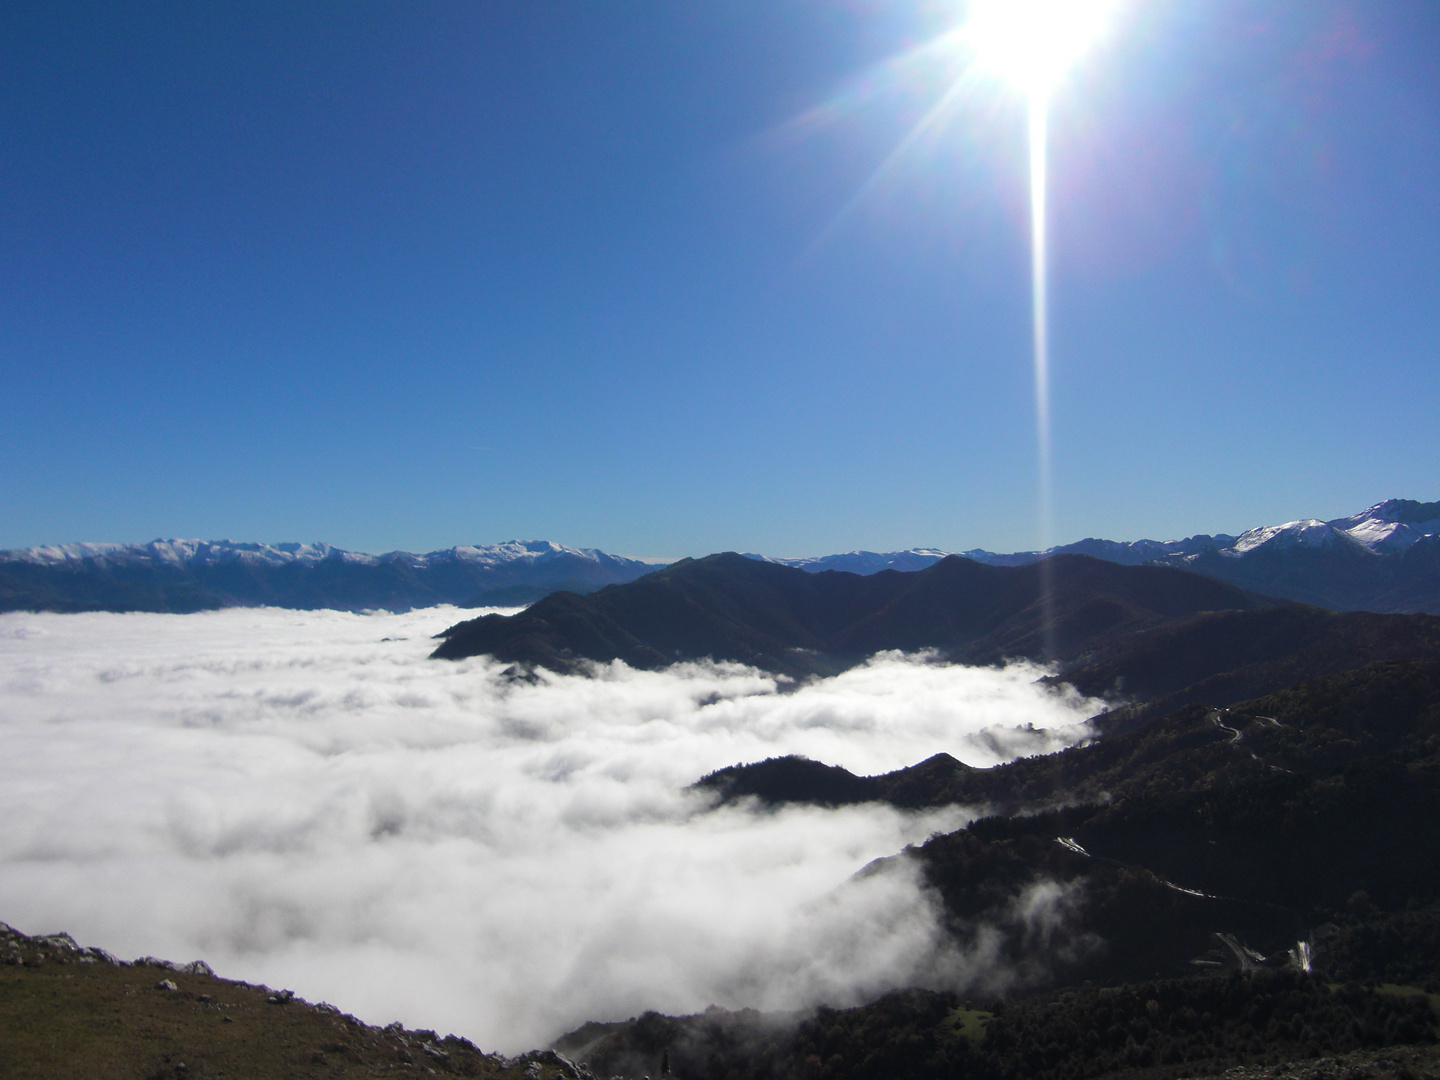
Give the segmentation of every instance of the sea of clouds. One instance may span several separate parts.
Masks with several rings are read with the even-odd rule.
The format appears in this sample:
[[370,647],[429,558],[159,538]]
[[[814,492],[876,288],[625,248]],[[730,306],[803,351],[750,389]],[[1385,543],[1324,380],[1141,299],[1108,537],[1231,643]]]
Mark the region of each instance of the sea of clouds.
[[653,673],[606,665],[589,677],[541,674],[535,682],[508,680],[488,657],[456,663],[427,659],[435,632],[474,613],[435,608],[399,615],[245,609],[188,615],[0,614],[0,918],[31,934],[62,931],[121,955],[207,960],[221,975],[290,988],[379,1024],[392,1020],[467,1036],[486,1049],[514,1052],[541,1044],[588,1019],[622,1019],[650,1008],[676,1013],[718,1006],[782,1009],[857,1003],[899,985],[973,985],[985,956],[958,952],[942,930],[938,901],[907,858],[855,879],[868,862],[970,821],[978,807],[909,814],[876,805],[840,809],[712,807],[687,785],[724,765],[796,752],[867,775],[915,763],[941,750],[980,767],[1080,742],[1101,703],[1039,686],[1034,665],[977,670],[887,654],[841,676],[794,687],[739,665],[695,663]]

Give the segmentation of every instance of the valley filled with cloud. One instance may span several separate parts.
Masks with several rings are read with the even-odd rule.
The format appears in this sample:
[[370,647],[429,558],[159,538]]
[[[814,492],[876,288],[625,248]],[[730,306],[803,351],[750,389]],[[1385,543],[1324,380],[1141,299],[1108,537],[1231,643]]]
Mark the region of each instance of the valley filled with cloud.
[[1042,667],[965,668],[889,653],[842,675],[797,686],[734,664],[689,663],[655,673],[602,665],[587,676],[544,673],[517,680],[485,657],[454,663],[428,659],[435,633],[472,612],[437,608],[398,615],[235,609],[194,615],[6,614],[0,627],[0,917],[28,933],[65,932],[126,957],[205,958],[221,975],[290,988],[379,1024],[394,1020],[468,1036],[486,1048],[513,1052],[542,1043],[588,1019],[622,1019],[650,1008],[673,1013],[719,1006],[783,1009],[860,1003],[893,986],[968,986],[986,958],[957,953],[941,927],[940,904],[905,858],[856,879],[866,864],[970,820],[982,807],[906,813],[879,804],[839,809],[714,807],[688,786],[711,769],[794,753],[870,775],[912,764],[942,750],[979,767],[1080,742],[1101,703],[1037,685]]

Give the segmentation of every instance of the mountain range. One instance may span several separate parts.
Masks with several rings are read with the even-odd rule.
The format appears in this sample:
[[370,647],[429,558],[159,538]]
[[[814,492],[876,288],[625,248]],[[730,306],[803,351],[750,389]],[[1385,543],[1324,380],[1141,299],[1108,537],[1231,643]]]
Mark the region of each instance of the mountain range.
[[835,674],[886,650],[930,651],[941,661],[982,664],[1025,658],[1058,664],[1057,679],[1115,703],[1102,722],[1111,733],[1129,729],[1192,701],[1222,706],[1310,678],[1379,661],[1440,657],[1440,616],[1331,611],[1262,596],[1170,566],[1124,566],[1081,555],[1061,555],[1019,567],[989,566],[953,555],[917,572],[884,571],[867,576],[834,571],[814,573],[727,553],[671,565],[626,585],[612,586],[593,594],[554,593],[515,615],[487,614],[443,630],[434,658],[454,660],[483,654],[512,665],[573,672],[617,660],[638,668],[658,669],[678,661],[707,659],[745,663],[793,680]]
[[[695,782],[697,813],[882,803],[906,812],[962,804],[980,816],[861,870],[860,880],[900,865],[918,876],[944,925],[937,978],[855,1007],[769,1015],[747,1010],[597,1019],[558,1039],[552,1051],[506,1062],[430,1032],[385,1031],[205,975],[172,970],[137,1004],[135,968],[84,960],[72,944],[0,931],[0,1041],[39,1067],[16,1075],[59,1075],[49,1062],[134,1059],[138,1076],[216,1075],[254,1057],[253,1076],[339,1067],[368,1076],[415,1065],[459,1075],[555,1080],[655,1076],[700,1080],[1171,1080],[1197,1076],[1422,1080],[1440,1065],[1440,681],[1440,618],[1433,614],[1331,610],[1223,579],[1211,564],[1294,587],[1372,588],[1375,578],[1344,577],[1335,567],[1420,566],[1434,548],[1434,505],[1390,502],[1338,522],[1299,522],[1166,551],[1088,540],[1116,558],[1071,551],[980,559],[931,551],[835,556],[861,572],[724,553],[658,568],[607,563],[603,554],[534,543],[415,556],[363,556],[317,547],[153,545],[131,563],[130,549],[44,549],[22,565],[106,578],[139,591],[169,580],[174,604],[185,581],[309,581],[313,598],[353,566],[383,581],[516,588],[526,573],[572,574],[588,566],[588,591],[560,588],[513,615],[484,614],[441,633],[435,658],[493,655],[523,679],[535,667],[581,672],[617,659],[640,669],[705,658],[751,664],[789,681],[838,673],[884,650],[929,651],[937,662],[1049,661],[1059,681],[1111,704],[1091,721],[1092,737],[1069,750],[979,770],[941,751],[910,767],[872,777],[795,756],[733,764]],[[216,1022],[220,1009],[255,1029],[292,1008],[280,1056]],[[634,574],[632,580],[595,585],[605,573]],[[70,1031],[59,1058],[50,1031]],[[101,1012],[136,1024],[98,1023]]]
[[[487,615],[449,628],[434,655],[444,659],[486,653],[514,664],[573,670],[614,659],[647,668],[702,656],[742,661],[797,679],[841,670],[882,649],[933,649],[936,659],[983,663],[1021,655],[1055,660],[1062,680],[1115,705],[1091,721],[1096,737],[1072,749],[980,770],[941,752],[913,766],[874,777],[794,756],[728,766],[693,785],[715,807],[842,806],[880,802],[908,811],[959,804],[981,809],[978,820],[865,868],[862,878],[905,860],[940,904],[955,968],[949,989],[912,987],[859,1007],[793,1015],[717,1011],[586,1024],[554,1044],[601,1075],[659,1075],[668,1068],[689,1080],[970,1078],[1185,1077],[1333,1055],[1440,1039],[1440,632],[1440,618],[1422,614],[1337,612],[1260,595],[1168,565],[1123,565],[1073,553],[1008,567],[949,555],[918,571],[816,572],[728,553],[680,563],[586,597],[557,593],[512,616]],[[1306,1068],[1302,1075],[1345,1077],[1367,1073]]]
[[1390,498],[1355,514],[1329,521],[1305,519],[1251,529],[1239,535],[1199,534],[1182,540],[1121,542],[1090,538],[1048,549],[1004,554],[977,549],[954,553],[926,547],[886,553],[862,551],[802,559],[776,559],[755,554],[750,556],[818,573],[830,569],[867,574],[885,569],[920,570],[953,553],[988,565],[1021,566],[1055,554],[1081,554],[1124,565],[1150,564],[1176,566],[1271,596],[1335,609],[1440,614],[1440,503]]
[[559,589],[586,593],[610,584],[632,581],[654,569],[654,564],[590,549],[577,549],[546,541],[516,541],[486,546],[458,546],[421,555],[398,551],[374,556],[324,544],[269,544],[161,539],[144,545],[74,544],[0,552],[0,610],[189,612],[235,606],[402,610],[444,604],[467,606],[522,606]]
[[[446,603],[464,606],[523,606],[561,589],[582,594],[633,580],[663,565],[544,541],[515,541],[483,546],[459,546],[419,555],[400,551],[374,555],[316,544],[181,540],[157,540],[147,544],[85,543],[0,551],[0,610],[194,611],[233,606],[403,610]],[[1003,554],[977,549],[954,553],[930,547],[887,552],[858,551],[795,559],[747,553],[748,558],[820,573],[830,569],[868,576],[884,570],[920,571],[953,554],[990,566],[1024,566],[1050,555],[1086,555],[1116,564],[1175,566],[1264,595],[1339,610],[1440,613],[1440,503],[1390,499],[1348,517],[1325,521],[1306,519],[1252,529],[1238,536],[1201,534],[1181,540],[1121,542],[1089,538],[1048,550]]]
[[[554,593],[514,616],[488,615],[447,628],[434,656],[448,660],[484,653],[502,660],[565,670],[588,661],[622,660],[634,667],[657,668],[681,660],[708,658],[740,662],[789,676],[834,674],[885,650],[939,650],[946,659],[985,664],[1011,656],[1040,656],[1050,643],[1065,657],[1093,651],[1104,641],[1153,629],[1167,619],[1213,610],[1256,610],[1276,602],[1184,571],[1161,567],[1123,567],[1082,556],[1064,556],[1022,567],[990,567],[954,555],[917,572],[884,571],[866,576],[834,571],[814,573],[725,553],[678,562],[629,584],[586,595]],[[1049,568],[1052,589],[1047,602],[1041,568]]]
[[1336,1063],[1379,1046],[1433,1045],[1440,1036],[1440,617],[1421,614],[1338,612],[1266,597],[1168,565],[1124,565],[1069,553],[1008,567],[948,556],[919,571],[813,572],[730,554],[683,562],[588,597],[553,595],[512,617],[487,616],[451,627],[435,656],[489,653],[503,660],[571,670],[614,658],[647,668],[698,655],[743,661],[796,677],[837,671],[882,648],[933,649],[938,660],[989,662],[1004,656],[1039,656],[1058,662],[1061,679],[1090,694],[1110,694],[1115,707],[1092,719],[1095,738],[1064,751],[979,770],[943,753],[877,777],[794,756],[728,766],[693,785],[712,807],[887,804],[906,811],[961,804],[978,809],[978,820],[866,867],[861,879],[906,862],[938,902],[952,956],[940,988],[910,987],[856,1008],[766,1015],[747,1010],[586,1024],[554,1044],[601,1075],[820,1080],[1179,1078],[1270,1066],[1267,1077],[1403,1076],[1390,1049],[1372,1072]]
[[957,990],[910,989],[858,1008],[798,1017],[719,1012],[586,1025],[555,1043],[602,1074],[652,1075],[667,1063],[687,1079],[978,1077],[1188,1076],[1248,1064],[1438,1037],[1440,962],[1440,616],[1336,611],[1267,597],[1169,565],[1125,565],[1070,553],[1009,567],[948,555],[920,571],[816,572],[728,553],[680,563],[588,596],[557,593],[512,616],[488,615],[450,627],[434,655],[449,659],[484,653],[514,665],[576,670],[613,660],[650,668],[699,657],[745,662],[794,679],[837,672],[885,649],[931,650],[937,660],[982,663],[1023,656],[1055,662],[1058,680],[1113,703],[1092,721],[1094,738],[1070,750],[979,770],[941,752],[911,767],[873,777],[796,756],[734,765],[701,778],[694,787],[713,804],[841,806],[880,801],[905,811],[961,804],[981,809],[979,820],[893,856],[911,863],[943,909],[948,948],[975,961]]

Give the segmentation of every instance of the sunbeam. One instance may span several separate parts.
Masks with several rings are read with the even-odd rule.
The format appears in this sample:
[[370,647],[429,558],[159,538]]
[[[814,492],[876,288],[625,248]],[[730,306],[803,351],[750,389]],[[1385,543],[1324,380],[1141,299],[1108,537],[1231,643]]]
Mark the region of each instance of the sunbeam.
[[[1023,90],[1028,98],[1029,192],[1031,236],[1032,338],[1037,458],[1037,538],[1039,550],[1046,551],[1053,545],[1053,513],[1048,284],[1048,114],[1051,94],[1074,62],[1102,34],[1114,15],[1115,0],[972,0],[963,33],[978,65]],[[1041,562],[1041,601],[1045,616],[1047,655],[1054,655],[1052,582],[1049,562]]]
[[[938,138],[976,95],[1007,86],[1026,95],[1028,124],[1032,347],[1037,459],[1037,542],[1042,551],[1053,545],[1053,458],[1051,428],[1049,317],[1048,136],[1050,100],[1075,62],[1113,23],[1118,0],[970,0],[963,21],[944,34],[884,62],[825,103],[787,125],[796,130],[826,126],[842,114],[908,80],[936,81],[938,89],[933,102],[809,244],[807,255],[826,244],[883,183],[929,139]],[[1052,603],[1048,569],[1041,572],[1042,602],[1048,613]],[[1053,655],[1053,643],[1047,640],[1047,651]]]
[[[1032,337],[1036,430],[1038,506],[1038,550],[1047,551],[1053,543],[1052,472],[1049,377],[1047,200],[1048,196],[1048,100],[1043,92],[1032,88],[1028,103],[1031,234]],[[1046,656],[1054,656],[1053,621],[1053,594],[1050,565],[1047,559],[1040,564],[1041,601],[1044,614]]]

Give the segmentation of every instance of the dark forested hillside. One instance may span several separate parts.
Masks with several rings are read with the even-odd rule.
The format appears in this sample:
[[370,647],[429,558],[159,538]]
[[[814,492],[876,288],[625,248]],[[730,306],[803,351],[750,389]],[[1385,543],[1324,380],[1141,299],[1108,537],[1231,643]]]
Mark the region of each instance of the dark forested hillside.
[[[644,1016],[626,1023],[589,1026],[560,1042],[603,1073],[654,1074],[662,1055],[685,1080],[761,1077],[886,1080],[930,1076],[989,1078],[1182,1077],[1330,1055],[1297,1073],[1325,1077],[1422,1076],[1440,1054],[1392,1049],[1436,1043],[1440,990],[1440,659],[1376,663],[1324,676],[1224,709],[1193,704],[1131,732],[1056,754],[979,771],[942,755],[897,773],[868,778],[797,758],[723,770],[700,782],[722,799],[801,800],[833,805],[872,798],[914,808],[964,800],[993,807],[993,814],[895,857],[915,860],[940,899],[956,947],[951,992],[905,990],[860,1008],[787,1016],[715,1010],[691,1017]],[[1426,1063],[1422,1069],[1398,1070],[1395,1060]]]
[[1298,1058],[1315,1059],[1287,1074],[1312,1080],[1418,1080],[1440,1068],[1436,1047],[1436,996],[1401,987],[1328,983],[1293,973],[1230,973],[1219,976],[1145,981],[1119,987],[1085,986],[1019,1000],[995,1001],[920,990],[893,993],[861,1008],[823,1009],[804,1017],[710,1010],[700,1015],[674,1018],[650,1013],[625,1023],[589,1026],[557,1041],[556,1049],[581,1056],[600,1075],[659,1076],[664,1063],[682,1080],[733,1080],[743,1077],[804,1080],[1086,1080],[1095,1076],[1159,1080],[1217,1074],[1248,1064],[1270,1065],[1272,1078],[1282,1075],[1279,1067]]
[[1079,657],[1141,641],[1144,633],[1168,621],[1214,610],[1265,610],[1277,602],[1187,572],[1161,567],[1125,567],[1082,556],[1064,556],[1023,567],[986,566],[954,555],[914,574],[886,571],[865,577],[834,571],[812,574],[730,553],[677,563],[628,585],[612,587],[585,597],[556,593],[514,617],[488,616],[449,627],[435,657],[451,659],[482,654],[564,670],[580,662],[621,660],[643,669],[701,657],[742,662],[787,675],[827,674],[841,670],[883,650],[939,650],[946,658],[971,663],[993,663],[1009,657]]
[[910,808],[958,802],[991,808],[994,814],[957,833],[933,838],[906,857],[918,857],[962,935],[1003,928],[1012,965],[1031,964],[1030,943],[1014,914],[1014,898],[1042,882],[1073,899],[1067,933],[1076,946],[1069,954],[1046,941],[1047,978],[1113,980],[1178,976],[1213,949],[1215,933],[1233,934],[1266,955],[1280,955],[1306,940],[1319,967],[1336,963],[1351,977],[1396,975],[1355,936],[1339,930],[1346,920],[1407,917],[1413,922],[1407,975],[1440,970],[1440,941],[1420,928],[1440,900],[1440,660],[1380,663],[1318,679],[1226,709],[1191,705],[1135,732],[981,771],[942,755],[899,773],[863,778],[813,762],[785,759],[718,771],[699,783],[721,797],[837,804],[877,798]]

